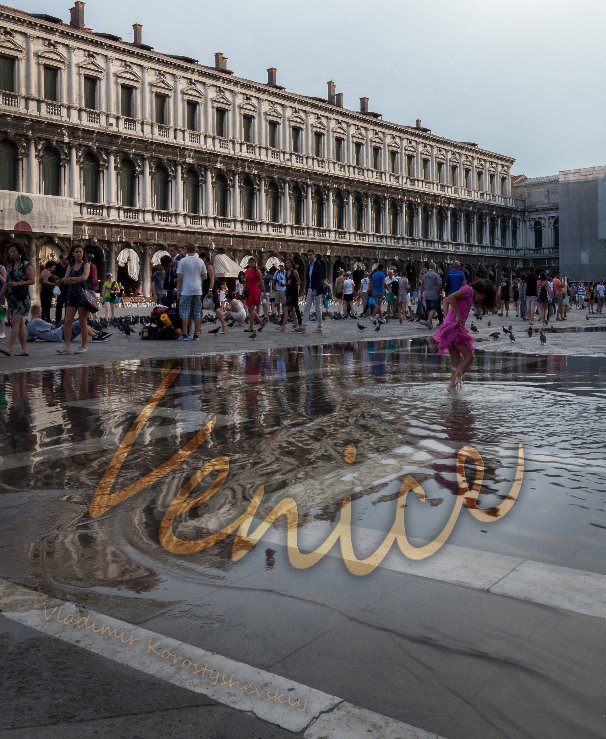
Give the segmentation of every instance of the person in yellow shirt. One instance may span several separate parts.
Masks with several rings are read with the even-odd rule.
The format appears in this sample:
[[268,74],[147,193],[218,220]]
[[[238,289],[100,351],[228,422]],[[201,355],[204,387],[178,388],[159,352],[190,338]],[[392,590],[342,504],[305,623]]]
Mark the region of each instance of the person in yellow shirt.
[[120,293],[120,286],[118,282],[114,280],[112,273],[107,273],[101,291],[103,299],[103,304],[106,318],[115,319],[115,306],[117,305]]

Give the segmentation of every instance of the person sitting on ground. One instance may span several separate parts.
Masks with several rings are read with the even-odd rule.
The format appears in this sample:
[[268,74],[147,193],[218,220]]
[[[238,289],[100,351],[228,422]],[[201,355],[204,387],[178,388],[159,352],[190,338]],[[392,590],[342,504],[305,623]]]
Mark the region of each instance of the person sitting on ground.
[[229,308],[225,313],[225,318],[230,321],[239,326],[243,326],[246,319],[246,312],[241,302],[234,293],[228,291],[227,297]]
[[[37,341],[35,340],[59,343],[64,341],[64,331],[63,326],[57,327],[52,323],[43,320],[41,316],[42,310],[40,305],[35,304],[31,308],[31,319],[26,328],[26,338],[27,342]],[[100,332],[95,330],[87,324],[87,331],[92,341],[98,342],[107,340],[112,334],[107,332]],[[76,338],[80,333],[80,324],[79,320],[75,320],[72,325],[72,338]]]

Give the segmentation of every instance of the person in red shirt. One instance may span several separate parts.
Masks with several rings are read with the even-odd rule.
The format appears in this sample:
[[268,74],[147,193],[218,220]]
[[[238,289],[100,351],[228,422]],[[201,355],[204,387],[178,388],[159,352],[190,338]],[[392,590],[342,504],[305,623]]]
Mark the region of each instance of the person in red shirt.
[[559,321],[566,320],[564,312],[564,282],[560,277],[559,272],[555,271],[553,279],[553,289],[557,307],[556,320]]

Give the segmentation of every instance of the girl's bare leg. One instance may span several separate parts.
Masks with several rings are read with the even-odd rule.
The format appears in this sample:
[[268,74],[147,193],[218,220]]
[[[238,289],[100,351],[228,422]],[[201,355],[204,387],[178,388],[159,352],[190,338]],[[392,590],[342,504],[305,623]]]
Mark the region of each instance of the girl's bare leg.
[[463,356],[463,360],[459,364],[457,368],[457,372],[460,373],[461,377],[466,373],[472,363],[474,359],[474,352],[470,351],[467,347],[461,347],[457,346],[455,347]]
[[453,391],[456,389],[457,381],[459,377],[459,366],[462,360],[461,359],[460,353],[457,347],[451,347],[449,350],[449,355],[450,355],[453,368],[451,375],[451,379],[448,388],[449,391]]

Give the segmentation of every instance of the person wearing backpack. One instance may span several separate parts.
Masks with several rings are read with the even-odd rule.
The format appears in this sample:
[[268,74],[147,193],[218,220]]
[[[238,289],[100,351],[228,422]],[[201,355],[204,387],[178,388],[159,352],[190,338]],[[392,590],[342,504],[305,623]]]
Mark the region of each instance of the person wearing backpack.
[[541,272],[537,284],[537,302],[539,313],[539,320],[548,325],[549,295],[549,284],[546,278],[546,273]]

